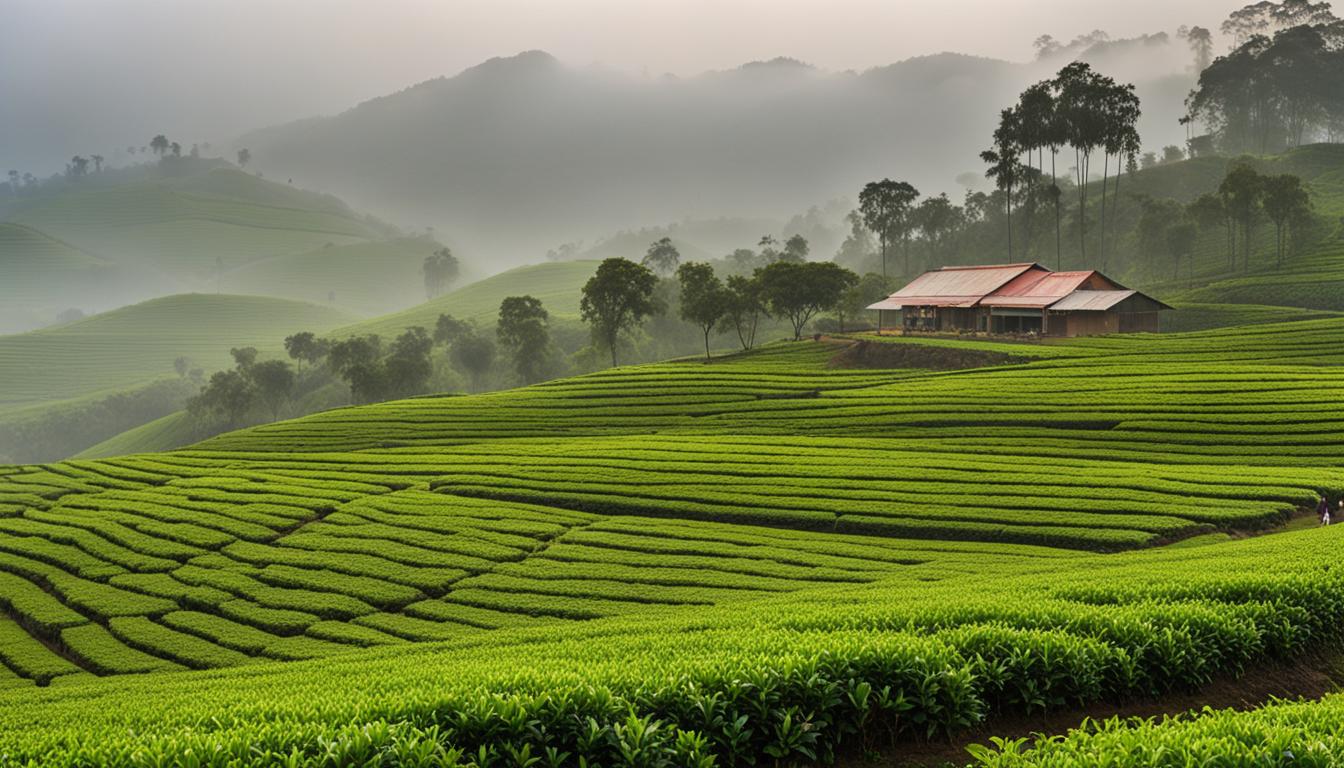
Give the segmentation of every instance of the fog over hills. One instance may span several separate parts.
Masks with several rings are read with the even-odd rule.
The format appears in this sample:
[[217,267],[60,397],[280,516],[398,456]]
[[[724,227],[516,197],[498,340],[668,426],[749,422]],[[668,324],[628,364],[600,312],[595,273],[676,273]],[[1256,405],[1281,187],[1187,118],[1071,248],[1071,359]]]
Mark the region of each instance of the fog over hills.
[[[250,147],[258,170],[340,195],[353,204],[411,227],[430,226],[478,270],[491,271],[538,259],[559,243],[599,237],[619,229],[666,223],[686,217],[738,216],[784,218],[835,198],[853,199],[863,182],[884,176],[909,180],[926,193],[963,194],[955,178],[984,171],[976,156],[987,145],[994,120],[1023,87],[1067,64],[1066,54],[1025,64],[950,53],[919,57],[860,72],[828,72],[785,57],[691,77],[638,77],[601,68],[571,66],[542,51],[485,61],[452,77],[437,78],[364,103],[335,116],[308,119],[243,135],[236,145]],[[1136,83],[1145,111],[1140,127],[1146,149],[1182,141],[1181,101],[1193,82],[1185,46],[1163,34],[1096,45],[1081,54],[1105,73]]]

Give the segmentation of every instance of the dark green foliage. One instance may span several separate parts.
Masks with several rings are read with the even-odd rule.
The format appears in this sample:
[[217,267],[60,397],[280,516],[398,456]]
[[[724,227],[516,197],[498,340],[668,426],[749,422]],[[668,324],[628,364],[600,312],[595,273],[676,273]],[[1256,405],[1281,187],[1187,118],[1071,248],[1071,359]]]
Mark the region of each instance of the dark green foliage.
[[909,275],[908,250],[909,235],[914,228],[913,213],[915,202],[918,198],[919,192],[908,182],[885,179],[866,184],[859,194],[859,209],[866,227],[878,236],[880,251],[882,276],[887,276],[887,247],[894,242],[901,242],[905,245],[906,259],[904,273]]
[[551,364],[550,357],[552,353],[548,322],[550,317],[539,300],[531,296],[510,296],[501,301],[496,329],[496,335],[500,343],[513,358],[513,367],[520,381],[526,385],[544,379]]
[[457,277],[459,270],[459,261],[446,246],[437,250],[426,258],[422,266],[422,272],[427,299],[432,299],[443,294],[446,289]]
[[807,263],[777,262],[761,269],[758,276],[763,297],[776,317],[787,317],[791,324],[795,340],[800,339],[803,329],[813,316],[820,312],[834,308],[841,299],[845,291],[858,282],[858,275],[832,262],[811,262]]
[[644,266],[619,258],[603,260],[592,278],[584,285],[580,308],[582,320],[590,324],[594,340],[607,347],[610,351],[612,366],[617,365],[617,345],[621,334],[636,327],[646,318],[660,310],[654,299],[654,291],[658,281],[656,275]]
[[680,304],[679,313],[682,319],[698,326],[703,333],[706,359],[710,358],[709,336],[727,312],[730,298],[726,290],[710,265],[705,263],[686,262],[677,268],[677,277],[680,288]]

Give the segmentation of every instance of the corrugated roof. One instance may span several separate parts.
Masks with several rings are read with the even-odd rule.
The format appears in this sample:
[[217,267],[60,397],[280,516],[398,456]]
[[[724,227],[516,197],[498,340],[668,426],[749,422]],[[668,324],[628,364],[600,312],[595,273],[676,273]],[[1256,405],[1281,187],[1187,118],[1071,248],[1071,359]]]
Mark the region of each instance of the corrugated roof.
[[889,297],[867,306],[866,309],[873,310],[900,310],[903,306],[900,301]]
[[1057,302],[1049,308],[1053,311],[1104,311],[1137,294],[1136,290],[1077,290]]
[[1034,263],[961,267],[947,267],[922,274],[888,298],[906,306],[972,307],[987,295],[1028,272],[1035,271],[1048,274],[1044,267]]
[[984,298],[980,303],[985,306],[1000,307],[1044,308],[1067,296],[1085,283],[1097,273],[1089,270],[1085,271],[1051,272],[1041,273],[1034,271],[1023,274]]

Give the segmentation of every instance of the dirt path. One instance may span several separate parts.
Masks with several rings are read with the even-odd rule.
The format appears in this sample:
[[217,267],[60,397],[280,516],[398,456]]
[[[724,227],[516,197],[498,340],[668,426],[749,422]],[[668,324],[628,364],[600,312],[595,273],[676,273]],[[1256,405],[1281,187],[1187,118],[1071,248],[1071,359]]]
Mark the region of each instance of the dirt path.
[[893,750],[867,756],[858,754],[842,755],[836,763],[841,768],[930,768],[936,766],[966,766],[972,761],[965,747],[971,744],[988,744],[990,736],[1011,738],[1028,737],[1038,733],[1061,734],[1079,726],[1084,719],[1103,720],[1113,717],[1158,717],[1200,710],[1206,706],[1218,709],[1251,709],[1265,704],[1276,698],[1315,699],[1344,688],[1344,652],[1311,655],[1291,664],[1276,664],[1259,667],[1237,679],[1219,679],[1196,692],[1170,695],[1160,699],[1132,701],[1124,704],[1098,704],[1075,710],[1067,710],[1031,717],[999,717],[982,727],[950,741],[904,744]]

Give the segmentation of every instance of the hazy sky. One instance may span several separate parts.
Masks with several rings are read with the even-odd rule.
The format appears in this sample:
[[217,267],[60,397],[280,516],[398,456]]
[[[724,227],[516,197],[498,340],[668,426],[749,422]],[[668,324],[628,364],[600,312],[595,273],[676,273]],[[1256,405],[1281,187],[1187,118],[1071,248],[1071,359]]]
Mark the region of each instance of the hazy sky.
[[160,130],[185,141],[225,140],[248,129],[341,109],[438,75],[450,75],[490,57],[541,48],[574,65],[601,64],[632,72],[691,74],[785,54],[828,69],[861,69],[918,55],[948,50],[1016,60],[1031,58],[1031,40],[1045,32],[1063,40],[1099,27],[1117,38],[1194,24],[1215,28],[1238,0],[803,0],[0,0],[0,166],[47,172],[61,158],[145,142]]

